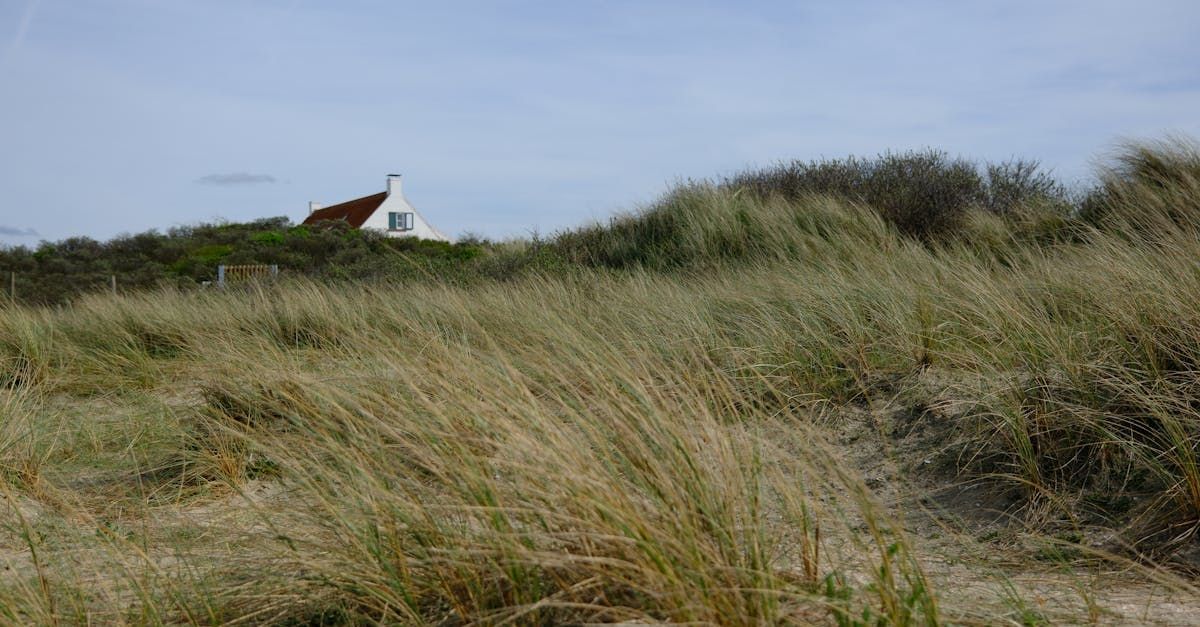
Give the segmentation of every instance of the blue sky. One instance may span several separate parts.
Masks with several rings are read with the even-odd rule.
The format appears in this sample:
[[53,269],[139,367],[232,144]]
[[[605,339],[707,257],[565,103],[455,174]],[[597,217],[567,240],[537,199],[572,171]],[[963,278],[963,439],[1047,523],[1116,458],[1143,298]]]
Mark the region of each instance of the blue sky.
[[706,177],[773,162],[931,146],[981,159],[1036,157],[1068,181],[1088,177],[1093,160],[1121,138],[1200,133],[1200,1],[1083,2],[884,2],[590,1],[399,2],[364,0],[0,0],[0,242],[29,244],[74,235],[99,237],[218,219],[240,220],[280,215],[303,219],[309,199],[329,204],[382,190],[388,172],[403,172],[407,197],[434,223],[452,235],[470,231],[494,237],[551,232],[649,202],[679,177]]

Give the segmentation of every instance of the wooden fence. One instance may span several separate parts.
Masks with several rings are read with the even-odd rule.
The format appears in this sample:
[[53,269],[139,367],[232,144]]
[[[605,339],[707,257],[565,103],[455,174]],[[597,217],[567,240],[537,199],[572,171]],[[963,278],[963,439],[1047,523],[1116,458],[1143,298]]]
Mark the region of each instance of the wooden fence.
[[[279,266],[274,264],[251,264],[247,265],[218,265],[217,282],[218,286],[223,287],[230,283],[272,279],[279,275]],[[18,305],[18,273],[14,271],[0,271],[0,307]],[[115,274],[106,277],[102,284],[104,291],[108,291],[115,296],[119,293],[118,278]],[[80,286],[78,294],[95,293],[98,286],[89,281]],[[26,288],[30,286],[25,285],[20,292],[28,298]],[[23,277],[22,281],[27,284],[30,279]],[[204,281],[201,285],[209,285],[210,281]],[[142,290],[146,288],[145,284],[141,286]],[[35,293],[36,288],[29,288]],[[140,287],[135,284],[134,289]]]
[[218,287],[223,287],[232,282],[256,280],[272,278],[278,275],[278,265],[273,264],[269,265],[259,264],[255,265],[218,265]]
[[[4,292],[7,296],[7,300],[10,305],[16,305],[17,301],[17,273],[14,271],[10,271],[7,281],[7,286],[4,287]],[[112,294],[115,295],[118,293],[117,275],[110,275],[109,280],[105,282],[106,288],[110,289]],[[0,302],[4,302],[1,298]]]

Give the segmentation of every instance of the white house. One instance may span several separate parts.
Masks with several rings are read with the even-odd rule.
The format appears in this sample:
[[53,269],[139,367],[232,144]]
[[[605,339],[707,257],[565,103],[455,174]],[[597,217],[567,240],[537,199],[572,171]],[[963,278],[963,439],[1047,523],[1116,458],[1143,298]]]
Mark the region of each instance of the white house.
[[328,220],[342,220],[355,228],[376,230],[390,237],[416,237],[433,240],[452,241],[447,236],[427,222],[405,198],[401,188],[401,175],[391,173],[387,178],[387,191],[326,207],[309,202],[309,216],[302,222],[309,225]]

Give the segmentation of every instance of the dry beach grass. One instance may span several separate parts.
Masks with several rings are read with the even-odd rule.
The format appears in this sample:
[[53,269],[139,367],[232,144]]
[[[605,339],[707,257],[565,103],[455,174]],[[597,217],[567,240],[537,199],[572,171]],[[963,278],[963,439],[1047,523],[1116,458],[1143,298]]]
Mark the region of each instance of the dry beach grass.
[[[665,209],[685,218],[634,216],[557,240],[573,267],[469,285],[328,285],[299,281],[224,293],[172,291],[86,298],[62,309],[11,308],[0,313],[0,478],[5,524],[0,531],[0,620],[11,623],[539,624],[613,622],[901,624],[1178,621],[1200,608],[1192,574],[1200,561],[1194,532],[1200,519],[1200,387],[1200,264],[1198,170],[1185,144],[1131,150],[1080,214],[1039,202],[954,216],[955,237],[923,238],[851,195],[748,193],[745,186],[697,185],[679,192]],[[648,253],[636,264],[615,263],[631,241],[663,242],[633,229],[669,228],[673,246],[701,261],[663,271]]]

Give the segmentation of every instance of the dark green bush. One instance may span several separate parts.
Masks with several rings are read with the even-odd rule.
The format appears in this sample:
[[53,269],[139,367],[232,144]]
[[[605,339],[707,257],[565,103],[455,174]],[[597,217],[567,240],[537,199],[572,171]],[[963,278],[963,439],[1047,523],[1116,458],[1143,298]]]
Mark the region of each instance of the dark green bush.
[[926,239],[945,237],[955,231],[970,208],[984,203],[988,193],[985,182],[974,164],[966,160],[950,158],[945,152],[926,150],[901,153],[886,153],[872,159],[850,158],[807,162],[795,161],[768,169],[745,172],[725,180],[723,186],[746,189],[762,198],[777,195],[793,200],[814,194],[832,195],[871,205],[903,233]]
[[270,246],[275,246],[283,244],[286,238],[284,234],[278,231],[271,230],[252,235],[250,239],[254,242]]
[[997,164],[984,164],[982,170],[972,161],[950,157],[942,151],[926,150],[883,154],[873,158],[848,158],[806,162],[794,161],[766,169],[744,172],[722,181],[724,187],[745,189],[760,197],[777,195],[794,201],[812,194],[832,195],[872,206],[903,233],[928,240],[945,238],[958,232],[968,211],[975,207],[1006,216],[1028,206],[1052,207],[1061,214],[1071,212],[1071,201],[1065,188],[1035,161],[1015,160]]
[[1056,206],[1062,209],[1068,209],[1071,204],[1068,192],[1062,184],[1046,171],[1040,169],[1040,164],[1036,161],[1018,159],[997,164],[990,163],[985,165],[984,207],[996,214],[1009,215],[1031,204]]

